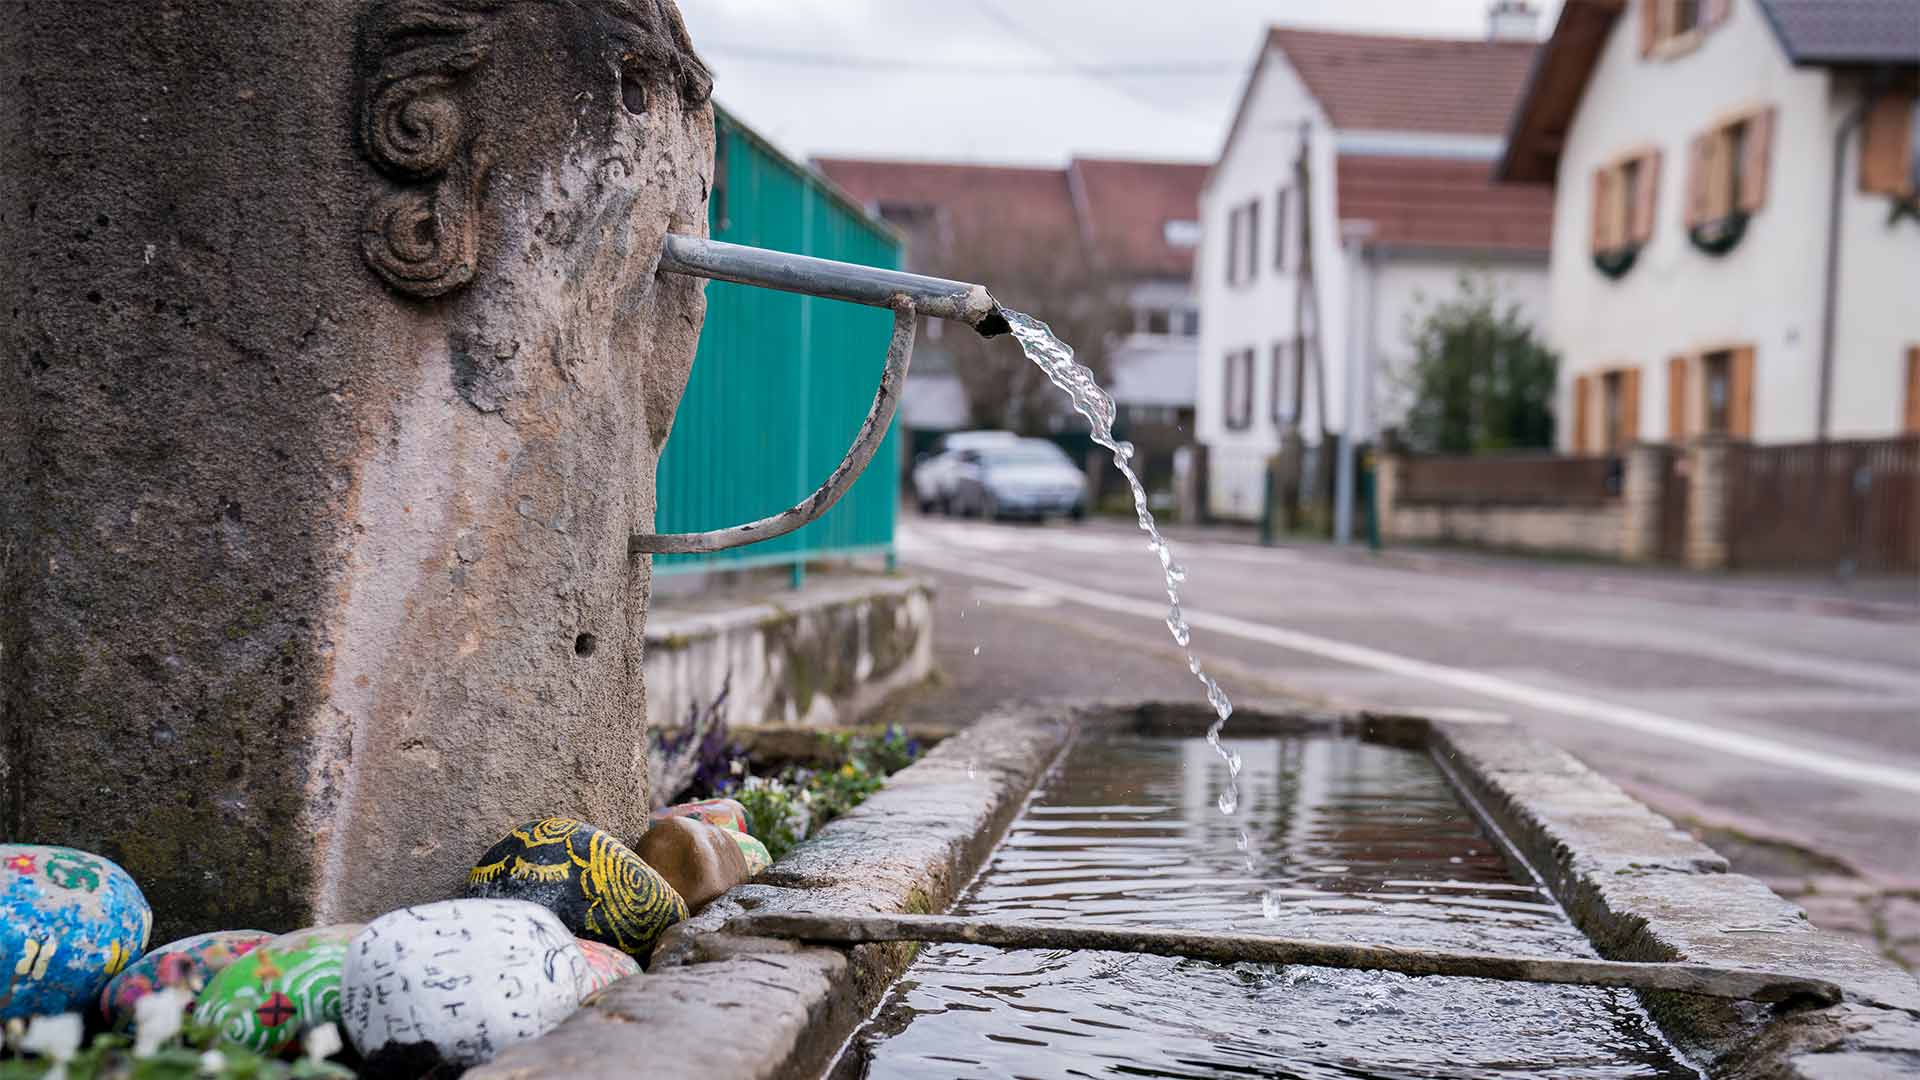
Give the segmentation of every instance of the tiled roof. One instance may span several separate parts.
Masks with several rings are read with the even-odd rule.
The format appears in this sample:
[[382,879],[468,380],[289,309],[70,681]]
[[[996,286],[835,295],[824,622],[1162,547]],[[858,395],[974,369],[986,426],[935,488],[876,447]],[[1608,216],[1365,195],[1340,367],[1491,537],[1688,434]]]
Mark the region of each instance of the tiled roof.
[[1111,267],[1127,274],[1185,277],[1191,270],[1192,252],[1167,245],[1164,226],[1168,220],[1197,220],[1199,192],[1208,167],[1201,165],[1103,159],[1075,159],[1067,170],[897,161],[820,158],[812,164],[851,197],[897,221],[902,207],[937,215],[938,224],[905,224],[910,240],[937,244],[974,229],[1021,230],[1043,236],[1071,236],[1088,245]]
[[1080,201],[1088,242],[1107,266],[1124,273],[1154,276],[1187,277],[1191,272],[1195,249],[1171,246],[1166,239],[1167,221],[1197,222],[1199,196],[1209,170],[1207,165],[1108,159],[1075,158],[1069,168],[1071,184]]
[[1537,46],[1530,42],[1466,40],[1326,32],[1274,26],[1269,32],[1269,45],[1282,51],[1338,129],[1399,131],[1493,136],[1503,135]]
[[963,232],[976,228],[1019,229],[1041,234],[1071,235],[1078,227],[1065,171],[1056,169],[950,164],[904,161],[815,158],[812,165],[853,198],[875,209],[904,206],[939,212],[947,229]]
[[1490,162],[1432,158],[1342,155],[1337,160],[1337,199],[1340,220],[1372,222],[1372,242],[1388,247],[1545,254],[1551,233],[1553,193],[1549,187],[1492,183]]
[[1760,5],[1793,63],[1806,65],[1890,63],[1920,66],[1920,7],[1912,0],[1762,0]]

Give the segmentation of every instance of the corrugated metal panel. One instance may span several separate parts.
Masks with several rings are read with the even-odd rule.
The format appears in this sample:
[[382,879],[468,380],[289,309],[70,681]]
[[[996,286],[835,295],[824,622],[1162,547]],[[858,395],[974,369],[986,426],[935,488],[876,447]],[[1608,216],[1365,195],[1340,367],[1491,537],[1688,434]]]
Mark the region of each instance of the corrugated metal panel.
[[[659,466],[657,532],[674,533],[726,527],[775,513],[803,498],[833,470],[855,437],[881,375],[892,318],[888,311],[711,281],[706,320],[691,377]],[[721,176],[714,193],[712,235],[720,240],[888,268],[899,266],[899,242],[884,225],[857,212],[842,196],[723,113],[717,117]],[[897,503],[894,476],[899,437],[896,423],[866,474],[826,516],[791,535],[711,556],[662,556],[655,560],[656,574],[719,566],[789,564],[850,553],[891,551]]]

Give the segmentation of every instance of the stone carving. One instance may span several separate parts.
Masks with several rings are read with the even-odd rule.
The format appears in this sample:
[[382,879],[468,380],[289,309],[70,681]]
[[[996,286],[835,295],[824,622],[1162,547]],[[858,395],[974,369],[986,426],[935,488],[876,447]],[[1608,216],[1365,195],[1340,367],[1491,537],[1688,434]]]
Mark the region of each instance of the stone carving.
[[[371,62],[361,95],[360,135],[365,150],[378,168],[403,186],[375,197],[362,232],[361,247],[366,262],[391,288],[415,298],[434,298],[461,288],[472,279],[478,259],[478,201],[494,158],[493,146],[476,112],[462,101],[472,74],[491,58],[506,9],[532,0],[388,0],[372,9],[365,24],[363,50]],[[623,30],[620,81],[623,107],[635,115],[646,110],[647,85],[670,84],[690,108],[707,101],[712,78],[695,55],[676,7],[667,0],[569,0],[576,5],[600,12]]]

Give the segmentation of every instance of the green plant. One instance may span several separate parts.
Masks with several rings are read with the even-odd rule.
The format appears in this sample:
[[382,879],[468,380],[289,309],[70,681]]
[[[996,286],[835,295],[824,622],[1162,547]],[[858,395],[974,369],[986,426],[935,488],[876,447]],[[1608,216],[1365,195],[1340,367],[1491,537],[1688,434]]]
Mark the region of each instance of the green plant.
[[771,857],[776,861],[809,833],[810,820],[798,791],[779,779],[750,776],[731,794],[746,811],[748,831],[766,846]]

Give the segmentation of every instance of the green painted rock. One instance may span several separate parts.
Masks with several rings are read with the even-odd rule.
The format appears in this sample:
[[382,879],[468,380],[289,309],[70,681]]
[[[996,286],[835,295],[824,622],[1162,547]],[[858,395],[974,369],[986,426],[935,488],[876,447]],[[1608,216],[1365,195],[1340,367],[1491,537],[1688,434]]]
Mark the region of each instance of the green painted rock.
[[524,824],[487,851],[470,873],[468,897],[530,901],[552,910],[573,935],[613,946],[636,958],[645,958],[662,932],[688,915],[687,905],[664,878],[612,834],[579,820],[554,817]]
[[742,832],[734,834],[734,840],[741,849],[747,863],[747,874],[749,878],[756,876],[771,866],[773,860],[768,849],[762,841],[746,833]]
[[343,966],[349,941],[364,927],[360,924],[341,924],[302,930],[271,939],[231,963],[212,978],[196,1000],[193,1012],[194,1023],[213,1029],[220,1038],[268,1055],[291,1047],[303,1031],[318,1024],[340,1021]]

